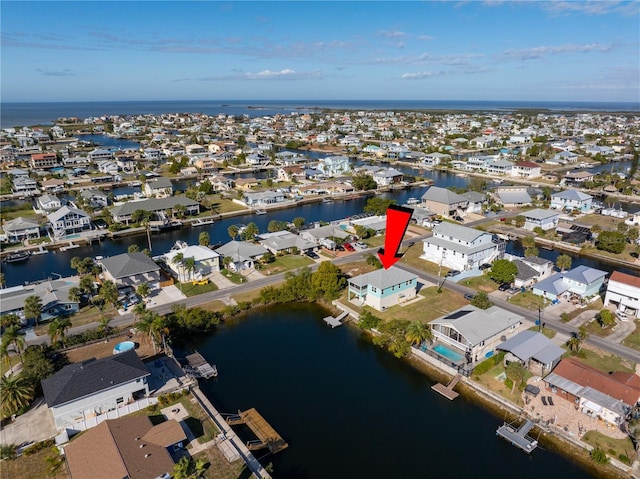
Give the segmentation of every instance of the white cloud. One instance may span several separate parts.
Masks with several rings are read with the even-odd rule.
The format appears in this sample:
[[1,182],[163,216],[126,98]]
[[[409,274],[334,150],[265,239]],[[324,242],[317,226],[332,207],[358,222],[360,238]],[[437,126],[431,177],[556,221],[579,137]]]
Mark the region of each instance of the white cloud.
[[589,53],[594,52],[605,53],[610,51],[615,47],[612,45],[607,45],[596,43],[591,44],[577,45],[572,44],[555,46],[542,46],[523,49],[508,49],[503,52],[503,57],[508,59],[525,60],[536,60],[548,56],[575,53]]
[[64,76],[75,76],[78,74],[77,73],[70,69],[57,70],[36,68],[36,71],[41,74],[45,76],[53,76],[57,77]]
[[268,69],[257,72],[237,72],[227,75],[212,76],[200,78],[197,80],[202,81],[246,80],[248,81],[275,80],[301,80],[322,78],[322,74],[319,70],[307,71],[296,71],[292,69],[283,69],[279,71],[273,71]]
[[640,11],[640,3],[636,1],[606,1],[599,0],[595,1],[551,1],[539,2],[542,8],[550,14],[556,16],[567,15],[573,13],[580,13],[588,15],[594,15],[619,14],[626,16],[637,15]]
[[395,39],[400,38],[406,37],[407,33],[406,32],[391,30],[382,30],[378,32],[378,35],[387,38]]

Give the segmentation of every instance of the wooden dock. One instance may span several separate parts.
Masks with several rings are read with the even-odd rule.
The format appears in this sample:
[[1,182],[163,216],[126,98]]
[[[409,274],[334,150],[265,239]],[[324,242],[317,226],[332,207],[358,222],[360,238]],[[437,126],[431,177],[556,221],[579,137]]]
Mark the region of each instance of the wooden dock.
[[208,379],[212,377],[216,377],[218,373],[215,365],[210,365],[204,358],[200,353],[196,352],[185,357],[188,362],[190,367],[192,368],[192,372],[197,376],[206,379]]
[[533,421],[526,420],[520,427],[516,428],[511,424],[506,423],[499,427],[496,432],[496,435],[501,437],[520,449],[530,454],[538,445],[538,441],[532,438],[527,435],[534,425]]
[[333,328],[343,325],[342,320],[348,315],[348,311],[343,311],[339,316],[335,318],[332,316],[330,316],[323,318],[323,321]]
[[450,400],[453,400],[459,396],[459,394],[453,390],[453,389],[458,383],[462,376],[458,373],[446,386],[440,383],[438,383],[432,386],[432,389],[445,397]]
[[259,440],[255,441],[247,441],[247,448],[250,450],[260,449],[266,447],[274,454],[287,448],[288,444],[284,440],[258,412],[254,407],[246,411],[239,411],[238,415],[229,416],[226,420],[229,425],[246,424]]

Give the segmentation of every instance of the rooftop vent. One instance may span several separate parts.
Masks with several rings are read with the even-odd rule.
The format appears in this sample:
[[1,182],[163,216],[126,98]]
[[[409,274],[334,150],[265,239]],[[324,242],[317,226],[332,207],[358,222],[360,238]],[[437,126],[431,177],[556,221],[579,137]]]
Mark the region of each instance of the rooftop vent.
[[144,457],[147,458],[152,454],[147,453],[147,455],[146,453]]

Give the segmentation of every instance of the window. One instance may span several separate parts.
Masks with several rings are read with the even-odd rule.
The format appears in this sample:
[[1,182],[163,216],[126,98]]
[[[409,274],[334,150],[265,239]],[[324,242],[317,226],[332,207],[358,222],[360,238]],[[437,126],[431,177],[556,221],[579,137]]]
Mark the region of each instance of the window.
[[118,399],[117,397],[116,403],[119,405],[123,403],[124,402],[124,398],[123,397],[119,397]]

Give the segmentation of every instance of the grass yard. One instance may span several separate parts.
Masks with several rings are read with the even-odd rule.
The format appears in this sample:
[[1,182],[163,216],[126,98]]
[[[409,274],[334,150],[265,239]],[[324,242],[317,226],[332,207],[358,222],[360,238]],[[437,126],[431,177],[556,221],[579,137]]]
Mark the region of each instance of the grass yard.
[[[107,317],[112,318],[117,316],[117,309],[112,305],[105,305],[102,310],[94,306],[87,305],[80,309],[81,310],[70,318],[73,326],[74,327],[95,322],[99,322],[102,317]],[[43,333],[41,334],[46,334],[46,327]],[[40,334],[37,331],[36,334]]]
[[[557,332],[553,330],[545,327],[546,328],[542,328],[542,331],[540,331],[543,335],[550,339],[554,338]],[[527,330],[539,332],[539,328],[538,326],[534,326],[530,328]]]
[[636,246],[631,244],[626,244],[624,251],[622,253],[618,254],[606,251],[600,250],[594,247],[588,246],[582,247],[581,252],[582,255],[589,255],[598,256],[598,255],[628,262],[634,264],[636,260],[636,258],[630,254],[636,252]]
[[516,305],[530,310],[537,311],[538,307],[541,303],[542,299],[540,296],[535,295],[529,291],[525,291],[513,295],[509,298],[509,302]]
[[357,261],[359,262],[347,263],[340,266],[341,271],[348,276],[352,277],[367,273],[376,269],[373,265],[369,265],[364,261]]
[[[256,289],[251,291],[236,294],[232,295],[232,299],[234,299],[237,303],[246,302],[252,302],[256,299],[260,297],[260,290]],[[272,285],[277,288],[283,284],[283,282]]]
[[214,300],[198,306],[200,308],[209,311],[215,312],[223,310],[226,306],[227,305],[223,302],[219,300]]
[[231,463],[228,462],[218,447],[210,447],[192,457],[196,460],[202,459],[209,465],[203,476],[206,479],[234,479],[247,478],[249,475],[244,474],[245,464],[242,460],[238,460]]
[[217,195],[212,195],[208,197],[210,206],[211,212],[207,212],[207,216],[211,214],[221,214],[238,211],[249,210],[246,206],[241,205],[227,199],[222,199]]
[[181,283],[176,280],[175,286],[179,288],[183,294],[189,297],[201,294],[218,290],[217,285],[210,281],[205,285],[194,285],[192,281],[189,281]]
[[499,285],[492,280],[486,275],[478,276],[477,277],[469,278],[460,281],[457,283],[469,287],[478,291],[484,291],[488,293],[495,291]]
[[[479,376],[474,375],[473,378],[478,382],[492,391],[499,394],[503,397],[515,404],[524,405],[521,392],[517,387],[513,390],[504,384],[503,380],[498,379],[498,376],[505,372],[505,367],[501,364],[495,366],[486,373]],[[531,376],[529,372],[527,378]]]
[[[417,243],[412,246],[408,247],[404,253],[400,261],[421,269],[429,273],[437,275],[440,269],[440,265],[419,258],[423,252],[422,247],[422,243]],[[441,271],[443,277],[449,270],[448,268],[442,266]]]
[[633,349],[640,350],[640,320],[635,320],[635,329],[633,333],[628,336],[623,340],[622,344]]
[[613,333],[613,327],[609,327],[603,329],[597,321],[593,320],[586,324],[585,323],[585,328],[588,334],[597,336],[602,337],[606,337]]
[[306,266],[312,265],[314,262],[311,258],[301,255],[288,254],[277,258],[276,258],[274,262],[261,266],[259,270],[263,275],[272,275],[292,270]]
[[608,455],[617,458],[622,455],[633,459],[635,451],[632,442],[630,438],[618,439],[611,438],[597,431],[587,431],[582,440],[595,447],[597,446],[604,450]]
[[21,479],[65,479],[69,477],[65,461],[55,473],[51,472],[46,458],[52,455],[51,449],[44,449],[32,455],[23,455],[13,460],[2,460],[0,468],[2,478]]
[[586,308],[574,308],[571,312],[567,313],[568,321],[572,320],[585,311],[593,310],[595,316],[595,312],[599,312],[603,307],[603,303],[601,299],[595,301],[590,303],[589,302]]
[[247,281],[241,274],[232,272],[228,270],[224,269],[225,270],[221,270],[221,274],[222,274],[235,284],[239,284],[244,283]]
[[384,234],[379,236],[375,236],[362,241],[366,244],[370,247],[382,247],[384,244],[385,238]]
[[635,363],[625,359],[588,346],[584,346],[578,357],[569,352],[563,355],[563,357],[573,357],[586,364],[607,373],[615,371],[635,372]]

